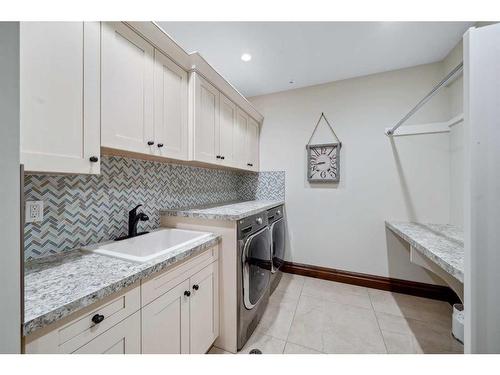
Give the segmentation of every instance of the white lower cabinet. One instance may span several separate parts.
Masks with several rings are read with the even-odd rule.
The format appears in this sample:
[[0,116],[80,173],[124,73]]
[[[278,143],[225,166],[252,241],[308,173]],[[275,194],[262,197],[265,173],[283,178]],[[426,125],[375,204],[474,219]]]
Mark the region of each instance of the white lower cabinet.
[[192,276],[187,278],[143,308],[142,313],[142,348],[144,354],[182,354],[186,353],[197,354],[206,353],[217,337],[219,330],[218,268],[217,261],[210,264]]
[[107,297],[97,303],[67,317],[26,337],[24,341],[24,351],[28,354],[138,354],[142,353],[151,354],[205,354],[219,335],[218,247],[213,247],[170,269],[142,282],[140,286],[130,287],[119,294]]
[[[140,352],[140,309],[141,305],[140,286],[137,286],[116,296],[111,296],[72,315],[56,323],[51,327],[42,328],[40,332],[36,332],[25,339],[25,352],[29,354],[51,354],[90,353],[105,352],[120,341],[123,349],[129,352]],[[96,322],[96,317],[103,317]]]
[[214,262],[193,276],[190,280],[191,287],[189,324],[190,332],[190,354],[201,354],[206,353],[217,337],[219,332],[219,318],[218,275],[218,263]]
[[186,280],[161,296],[151,303],[143,308],[142,313],[142,349],[144,354],[178,354],[189,353],[189,298],[183,294],[189,289],[189,280]]

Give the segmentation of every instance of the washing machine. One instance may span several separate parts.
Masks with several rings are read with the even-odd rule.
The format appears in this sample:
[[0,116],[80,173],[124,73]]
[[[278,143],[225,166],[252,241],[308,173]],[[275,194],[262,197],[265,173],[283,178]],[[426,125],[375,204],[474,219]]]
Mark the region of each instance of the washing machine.
[[267,306],[270,292],[270,284],[272,268],[271,253],[271,238],[270,229],[268,225],[267,212],[264,212],[239,220],[237,228],[238,238],[237,275],[238,308],[237,321],[237,349],[241,350],[254,331],[260,320]]
[[284,209],[283,205],[267,210],[268,225],[271,237],[271,276],[270,293],[274,292],[281,279],[282,275],[281,269],[284,263],[285,253],[285,232]]

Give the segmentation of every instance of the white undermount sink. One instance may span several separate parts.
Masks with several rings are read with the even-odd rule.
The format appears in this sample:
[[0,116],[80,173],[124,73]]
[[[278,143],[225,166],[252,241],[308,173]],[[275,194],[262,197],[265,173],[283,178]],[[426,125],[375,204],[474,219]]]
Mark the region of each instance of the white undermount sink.
[[135,237],[118,241],[111,241],[84,247],[83,250],[136,262],[143,263],[160,256],[165,255],[187,245],[192,244],[207,237],[211,236],[211,233],[186,230],[169,228],[165,228]]

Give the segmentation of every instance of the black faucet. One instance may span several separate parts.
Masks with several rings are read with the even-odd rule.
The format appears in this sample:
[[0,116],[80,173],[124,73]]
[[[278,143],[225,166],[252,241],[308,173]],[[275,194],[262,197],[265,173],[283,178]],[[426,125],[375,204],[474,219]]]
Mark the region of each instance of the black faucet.
[[148,232],[137,233],[137,226],[139,221],[145,221],[149,220],[149,217],[144,213],[143,212],[137,213],[137,209],[143,205],[139,203],[136,207],[129,211],[128,230],[128,238],[131,238],[136,236],[140,234],[144,234]]
[[120,237],[115,239],[115,241],[118,241],[150,233],[146,231],[137,233],[137,226],[139,221],[146,221],[150,219],[144,212],[137,213],[137,209],[143,205],[139,203],[136,207],[129,211],[128,230],[128,235]]

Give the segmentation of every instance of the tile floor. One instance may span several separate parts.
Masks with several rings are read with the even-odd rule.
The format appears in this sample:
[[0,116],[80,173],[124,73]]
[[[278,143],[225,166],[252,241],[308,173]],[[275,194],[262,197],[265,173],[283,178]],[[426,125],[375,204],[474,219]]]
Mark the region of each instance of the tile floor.
[[[271,297],[265,313],[256,330],[241,352],[248,353],[251,349],[258,348],[265,354],[377,353],[463,353],[463,346],[451,336],[451,306],[444,302],[339,283],[285,273],[278,287]],[[209,353],[222,354],[226,352],[214,347]]]

